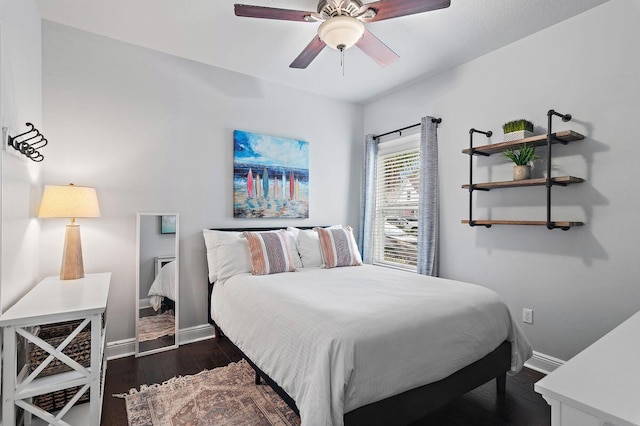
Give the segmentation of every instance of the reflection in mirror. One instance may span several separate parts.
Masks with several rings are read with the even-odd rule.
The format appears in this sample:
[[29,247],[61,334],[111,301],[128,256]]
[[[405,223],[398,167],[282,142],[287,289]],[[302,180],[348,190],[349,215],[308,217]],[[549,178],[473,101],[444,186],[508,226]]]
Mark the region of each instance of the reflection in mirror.
[[175,348],[178,346],[179,276],[179,256],[178,252],[179,240],[179,215],[174,213],[137,213],[137,271],[136,300],[136,340],[135,345],[136,357]]

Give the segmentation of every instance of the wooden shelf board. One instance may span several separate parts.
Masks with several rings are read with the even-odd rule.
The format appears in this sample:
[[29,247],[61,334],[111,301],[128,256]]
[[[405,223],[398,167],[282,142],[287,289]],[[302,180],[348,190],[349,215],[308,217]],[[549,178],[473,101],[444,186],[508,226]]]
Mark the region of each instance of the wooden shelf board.
[[[474,224],[478,226],[497,225],[519,225],[542,226],[546,226],[547,222],[546,221],[512,220],[473,220]],[[585,222],[567,221],[554,221],[551,223],[558,227],[562,227],[583,226]],[[469,224],[469,220],[462,220],[461,223],[464,224]]]
[[[538,178],[534,179],[530,179],[517,181],[508,181],[492,182],[478,183],[474,184],[474,188],[479,189],[485,189],[487,190],[501,188],[536,186],[542,186],[546,185],[546,178]],[[557,185],[565,185],[584,182],[584,179],[572,176],[561,176],[552,178],[553,183]],[[470,185],[464,184],[462,188],[468,189]]]
[[[491,154],[501,152],[508,148],[515,148],[525,143],[532,145],[536,147],[546,145],[547,135],[538,135],[531,137],[513,141],[492,144],[474,147],[474,151],[486,154]],[[558,143],[569,142],[583,140],[584,136],[576,132],[570,130],[553,133],[554,138],[551,142],[555,144]],[[470,150],[471,149],[467,148],[461,151],[465,154],[469,154]]]

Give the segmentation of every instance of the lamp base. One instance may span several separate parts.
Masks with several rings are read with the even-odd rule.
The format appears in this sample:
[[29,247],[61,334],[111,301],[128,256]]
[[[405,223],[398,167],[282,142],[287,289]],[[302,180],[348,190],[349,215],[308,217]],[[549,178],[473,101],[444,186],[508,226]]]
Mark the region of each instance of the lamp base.
[[66,225],[65,241],[60,276],[60,280],[68,280],[84,278],[83,260],[79,225],[73,224],[74,223]]

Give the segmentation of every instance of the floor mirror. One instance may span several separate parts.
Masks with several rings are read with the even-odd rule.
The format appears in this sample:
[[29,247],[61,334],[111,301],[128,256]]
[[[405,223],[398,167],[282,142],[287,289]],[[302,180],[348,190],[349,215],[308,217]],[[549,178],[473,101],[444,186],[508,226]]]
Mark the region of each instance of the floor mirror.
[[135,352],[136,357],[173,349],[178,347],[179,315],[179,215],[175,213],[137,213],[136,308],[136,329]]

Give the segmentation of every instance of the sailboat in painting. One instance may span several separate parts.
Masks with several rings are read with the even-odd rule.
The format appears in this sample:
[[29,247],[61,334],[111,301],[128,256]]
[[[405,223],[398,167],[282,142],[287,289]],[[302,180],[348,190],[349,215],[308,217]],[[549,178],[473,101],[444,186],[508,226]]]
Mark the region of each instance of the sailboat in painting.
[[266,167],[264,167],[263,172],[263,196],[265,199],[268,198],[269,188],[269,178],[268,171]]
[[294,175],[293,171],[290,172],[289,183],[289,189],[290,199],[293,200],[295,199],[295,186]]
[[251,197],[253,194],[253,179],[252,172],[251,168],[250,168],[247,175],[247,183],[246,185],[247,189],[247,193],[248,197]]
[[276,177],[274,177],[274,182],[273,189],[274,189],[273,193],[273,197],[276,199],[278,198],[279,194],[279,189],[278,178]]

